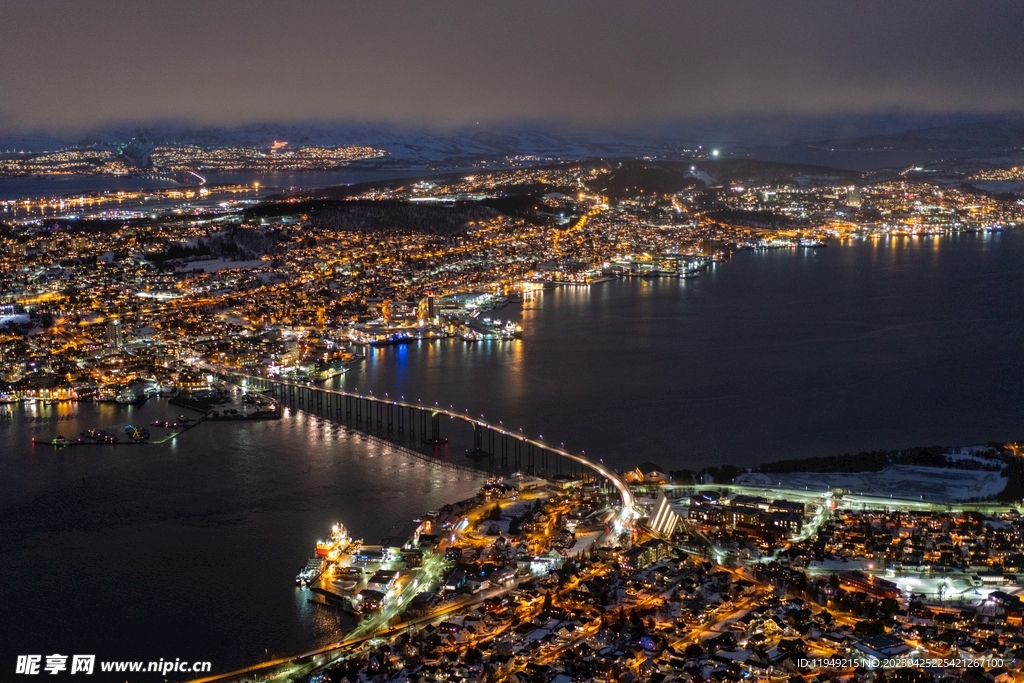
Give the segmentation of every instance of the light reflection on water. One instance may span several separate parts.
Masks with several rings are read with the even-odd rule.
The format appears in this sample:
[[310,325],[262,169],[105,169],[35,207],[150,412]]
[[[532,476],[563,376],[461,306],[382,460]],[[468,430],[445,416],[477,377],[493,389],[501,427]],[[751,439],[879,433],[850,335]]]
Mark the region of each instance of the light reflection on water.
[[698,468],[725,462],[751,464],[764,460],[940,443],[959,444],[1018,438],[1023,429],[1024,397],[1015,388],[1024,383],[1024,370],[1016,360],[1024,343],[1024,236],[1016,231],[936,236],[890,236],[864,241],[833,242],[824,249],[784,249],[743,252],[690,280],[644,279],[546,291],[524,305],[491,312],[501,320],[520,315],[525,332],[522,341],[467,344],[455,339],[407,344],[407,360],[398,365],[391,349],[369,351],[369,359],[333,382],[339,388],[390,392],[467,408],[535,436],[539,433],[623,468],[649,459],[668,469]]
[[333,522],[343,521],[356,536],[375,543],[399,524],[448,502],[472,495],[480,485],[479,477],[428,465],[299,411],[279,421],[250,424],[206,423],[179,437],[175,447],[127,445],[61,448],[29,444],[30,437],[76,436],[80,430],[102,426],[113,432],[128,422],[175,418],[180,410],[155,399],[138,409],[94,404],[13,407],[18,416],[0,430],[0,559],[0,630],[12,637],[0,646],[0,658],[27,652],[96,652],[100,657],[154,659],[166,656],[210,660],[220,670],[262,659],[265,650],[283,655],[335,639],[343,622],[336,613],[306,604],[305,595],[294,587],[294,575]]
[[[334,382],[335,386],[466,408],[518,428],[622,467],[650,460],[670,469],[928,444],[963,444],[1019,438],[1024,430],[1024,366],[1018,361],[1024,341],[1024,235],[1004,234],[880,239],[823,249],[745,252],[692,280],[623,282],[545,292],[521,312],[526,333],[521,341],[466,344],[454,339],[371,350],[367,360]],[[15,420],[0,423],[0,630],[13,637],[0,643],[0,661],[24,652],[93,652],[113,659],[187,656],[227,668],[331,638],[331,616],[309,608],[294,594],[293,578],[317,538],[339,520],[370,542],[385,536],[394,524],[474,492],[477,479],[410,459],[301,412],[289,411],[281,422],[203,425],[167,447],[30,448],[30,437],[76,436],[81,429],[172,418],[180,411],[152,401],[138,410],[109,406],[18,406]],[[504,320],[519,314],[512,305],[494,315]]]

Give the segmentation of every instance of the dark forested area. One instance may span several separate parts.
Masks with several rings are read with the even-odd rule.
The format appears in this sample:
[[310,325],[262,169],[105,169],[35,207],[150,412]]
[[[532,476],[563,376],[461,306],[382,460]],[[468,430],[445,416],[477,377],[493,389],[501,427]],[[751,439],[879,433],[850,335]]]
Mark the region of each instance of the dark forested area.
[[453,235],[464,231],[470,222],[488,220],[500,214],[496,209],[473,202],[433,203],[415,203],[396,201],[381,201],[359,200],[346,201],[328,200],[309,200],[300,202],[282,202],[254,207],[245,211],[245,217],[254,219],[287,216],[303,216],[314,227],[334,230],[357,231],[395,231],[418,232],[442,235]]

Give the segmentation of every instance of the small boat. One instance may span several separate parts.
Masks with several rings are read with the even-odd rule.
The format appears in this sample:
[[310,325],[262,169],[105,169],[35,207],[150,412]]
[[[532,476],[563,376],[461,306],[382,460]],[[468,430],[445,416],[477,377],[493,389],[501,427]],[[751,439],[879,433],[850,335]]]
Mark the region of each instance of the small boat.
[[296,577],[296,584],[300,586],[307,586],[322,573],[326,562],[323,558],[316,555],[309,559],[307,563],[299,572]]
[[125,434],[135,441],[144,441],[150,439],[150,431],[142,427],[136,427],[130,424],[125,427]]

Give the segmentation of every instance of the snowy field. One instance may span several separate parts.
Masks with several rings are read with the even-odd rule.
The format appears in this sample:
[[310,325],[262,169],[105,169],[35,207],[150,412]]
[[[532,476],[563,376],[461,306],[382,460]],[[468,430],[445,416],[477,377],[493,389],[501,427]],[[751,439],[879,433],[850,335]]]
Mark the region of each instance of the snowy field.
[[240,261],[235,261],[223,259],[214,259],[210,260],[200,260],[187,262],[186,264],[176,268],[174,272],[192,272],[198,270],[208,273],[216,272],[220,270],[256,268],[266,266],[270,263],[259,259]]
[[843,488],[854,494],[860,494],[907,499],[920,499],[923,495],[925,501],[940,502],[952,502],[998,494],[1005,487],[1006,479],[1000,472],[979,470],[964,470],[899,465],[888,467],[878,472],[850,473],[833,472],[813,473],[746,473],[739,476],[736,483],[744,485],[774,487],[780,485],[785,488],[817,490]]
[[971,573],[958,571],[947,573],[928,571],[922,568],[910,567],[900,571],[887,570],[875,567],[875,563],[869,560],[853,560],[847,561],[827,560],[822,562],[811,562],[807,568],[808,575],[815,577],[823,577],[839,572],[862,571],[896,583],[904,594],[914,593],[924,595],[926,599],[934,602],[942,600],[949,605],[976,605],[987,599],[990,594],[996,590],[1018,595],[1024,592],[1024,588],[1013,586],[974,586],[970,579]]

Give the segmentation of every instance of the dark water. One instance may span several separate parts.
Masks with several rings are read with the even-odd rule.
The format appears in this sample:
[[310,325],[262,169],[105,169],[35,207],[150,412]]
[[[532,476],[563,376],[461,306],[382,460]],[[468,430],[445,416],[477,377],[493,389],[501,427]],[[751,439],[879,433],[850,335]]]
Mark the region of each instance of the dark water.
[[149,178],[128,178],[94,175],[71,175],[38,178],[34,177],[0,177],[0,200],[13,200],[25,198],[57,197],[75,194],[121,190],[129,191],[174,188],[177,184],[169,180]]
[[433,172],[419,168],[397,169],[378,169],[370,167],[360,167],[357,163],[354,167],[330,171],[318,171],[261,173],[247,172],[213,173],[206,176],[209,183],[216,184],[251,184],[258,181],[262,187],[280,190],[295,189],[309,189],[389,180],[414,176],[434,175]]
[[[38,179],[34,177],[0,177],[0,200],[39,197],[54,197],[72,194],[120,190],[131,191],[143,189],[148,190],[176,187],[177,183],[169,180],[140,177],[119,177],[96,175],[72,175],[68,176],[49,176]],[[357,167],[334,171],[312,172],[270,173],[238,172],[206,174],[207,181],[211,184],[251,184],[258,181],[264,190],[306,189],[360,183],[431,174],[419,169],[392,170]]]
[[757,157],[767,161],[796,164],[804,164],[849,170],[868,171],[884,168],[894,168],[933,164],[958,155],[948,150],[890,150],[886,149],[868,150],[858,150],[836,149],[792,145],[759,152]]
[[182,659],[212,661],[216,670],[228,670],[278,654],[290,654],[336,639],[340,625],[336,614],[309,605],[294,584],[295,574],[334,521],[344,522],[356,536],[375,544],[397,524],[447,502],[471,496],[481,484],[477,477],[431,466],[342,433],[339,428],[300,414],[276,422],[203,424],[167,446],[90,446],[62,449],[27,445],[32,436],[77,435],[82,429],[174,418],[181,410],[153,400],[140,409],[93,405],[18,408],[16,418],[0,428],[0,633],[0,682],[12,679],[16,654],[97,654],[100,659]]
[[[468,409],[623,467],[650,459],[668,469],[702,467],[722,462],[750,464],[765,460],[927,444],[964,444],[1024,437],[1024,234],[1007,233],[915,238],[897,238],[816,249],[743,252],[694,280],[613,281],[588,288],[551,290],[521,313],[526,334],[521,342],[464,344],[456,341],[374,349],[365,365],[344,377],[341,386],[387,391]],[[511,307],[492,314],[508,318]]]
[[[454,340],[379,349],[337,384],[458,407],[624,467],[650,459],[669,469],[926,444],[963,444],[1024,437],[1024,235],[1008,232],[935,238],[903,238],[808,250],[746,251],[695,280],[620,281],[543,293],[533,304],[494,312],[494,317],[521,317],[526,330],[522,341],[467,344]],[[153,402],[134,412],[112,406],[20,407],[14,420],[0,421],[0,649],[0,671],[10,671],[15,653],[94,653],[106,658],[208,658],[219,671],[332,639],[338,624],[297,597],[291,580],[314,542],[337,519],[374,542],[396,523],[474,491],[476,479],[397,456],[301,414],[272,424],[205,424],[166,447],[29,448],[30,436],[76,435],[80,429],[171,417],[181,411]]]

